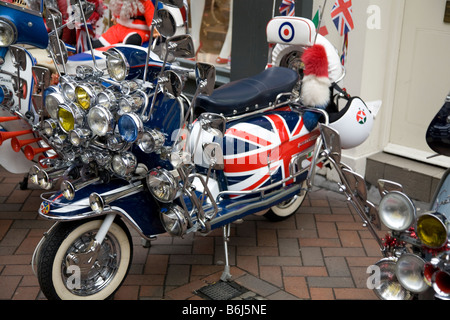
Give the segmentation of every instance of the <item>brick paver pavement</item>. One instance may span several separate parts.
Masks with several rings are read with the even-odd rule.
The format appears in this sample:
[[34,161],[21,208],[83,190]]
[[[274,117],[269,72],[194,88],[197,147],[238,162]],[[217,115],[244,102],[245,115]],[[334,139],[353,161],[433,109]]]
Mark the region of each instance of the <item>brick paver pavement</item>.
[[[275,223],[258,216],[248,216],[242,224],[232,224],[229,246],[231,270],[234,282],[247,289],[258,298],[272,300],[310,299],[314,300],[365,299],[377,299],[373,292],[366,287],[367,267],[380,259],[381,255],[375,241],[364,226],[343,195],[330,190],[315,188],[308,195],[299,211],[285,221]],[[142,248],[138,234],[133,233],[134,247],[133,261],[128,277],[113,299],[122,300],[155,299],[197,300],[202,298],[195,290],[218,281],[223,269],[223,253],[222,230],[216,230],[207,235],[189,235],[181,239],[163,235],[153,242],[151,248]],[[28,300],[45,299],[30,264],[34,248],[52,222],[39,218],[37,212],[42,191],[29,184],[29,189],[21,191],[18,184],[24,176],[9,173],[0,167],[0,300]]]

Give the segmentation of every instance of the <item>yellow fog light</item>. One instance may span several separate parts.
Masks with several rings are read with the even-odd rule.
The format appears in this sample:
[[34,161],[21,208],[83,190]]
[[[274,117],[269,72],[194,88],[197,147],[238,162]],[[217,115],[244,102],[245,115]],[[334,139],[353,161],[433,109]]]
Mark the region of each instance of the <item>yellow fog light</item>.
[[75,103],[70,104],[72,105],[63,104],[59,106],[58,113],[58,121],[61,128],[64,132],[69,133],[70,131],[75,129],[75,126],[79,126],[83,125],[84,121],[84,116],[81,110],[79,105]]
[[439,248],[446,244],[448,235],[447,234],[447,228],[444,222],[445,217],[442,217],[438,214],[429,213],[425,213],[419,217],[417,221],[417,225],[416,229],[417,235],[424,245],[431,248]]
[[75,120],[73,115],[72,112],[63,106],[59,108],[58,113],[58,117],[59,123],[62,129],[66,132],[68,132],[74,129],[75,124]]
[[75,88],[75,93],[76,99],[77,101],[84,110],[87,110],[90,106],[91,102],[91,98],[85,88],[79,86]]
[[94,83],[82,83],[84,84],[80,84],[75,87],[75,93],[76,101],[80,106],[83,110],[87,110],[96,103],[96,95],[103,91],[103,87],[101,85]]

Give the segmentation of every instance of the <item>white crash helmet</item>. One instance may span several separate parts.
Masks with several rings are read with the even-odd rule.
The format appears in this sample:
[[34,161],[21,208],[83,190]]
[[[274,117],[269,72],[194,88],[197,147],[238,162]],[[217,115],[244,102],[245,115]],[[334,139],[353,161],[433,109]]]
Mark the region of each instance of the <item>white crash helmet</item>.
[[374,121],[374,118],[372,113],[363,100],[358,97],[351,97],[346,94],[343,98],[347,101],[345,107],[341,110],[335,113],[329,113],[330,121],[329,126],[338,131],[341,141],[341,147],[344,149],[350,149],[361,145],[368,137],[372,129]]

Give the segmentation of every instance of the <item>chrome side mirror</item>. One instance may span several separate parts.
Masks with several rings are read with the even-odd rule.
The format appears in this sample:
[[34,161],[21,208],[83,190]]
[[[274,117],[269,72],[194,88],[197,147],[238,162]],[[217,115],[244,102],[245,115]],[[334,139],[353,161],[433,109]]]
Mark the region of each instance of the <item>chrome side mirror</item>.
[[52,7],[48,7],[47,10],[47,19],[46,24],[50,30],[54,31],[55,30],[56,30],[63,25],[63,20],[61,12]]
[[95,4],[87,1],[86,0],[83,4],[83,8],[86,20],[87,19],[89,19],[94,12],[95,10]]
[[190,35],[178,35],[180,36],[175,36],[168,39],[166,43],[166,51],[172,53],[175,57],[182,58],[194,58],[195,54],[194,46],[192,38]]
[[63,65],[67,62],[68,58],[68,52],[64,42],[55,35],[51,35],[50,37],[49,35],[50,48],[54,55],[54,57],[57,63]]
[[84,12],[84,15],[87,21],[87,19],[89,19],[94,12],[95,10],[95,4],[85,0],[70,0],[70,4],[73,6],[75,5],[79,5],[81,10],[85,11]]
[[35,92],[33,92],[32,97],[33,104],[35,108],[37,113],[40,115],[44,109],[44,105],[43,94],[44,90],[50,85],[51,77],[51,73],[49,69],[41,66],[33,66],[32,69],[34,80],[36,84],[35,88]]
[[19,67],[21,71],[25,71],[25,70],[27,66],[27,62],[25,49],[22,48],[17,46],[11,45],[9,49],[11,53],[13,58],[13,62],[15,67]]
[[161,9],[157,11],[156,17],[158,22],[157,25],[157,29],[160,34],[164,37],[166,38],[171,37],[175,34],[176,30],[176,25],[175,20],[173,16],[168,9]]
[[197,88],[198,94],[210,95],[213,91],[215,87],[216,70],[214,66],[210,64],[204,63],[197,63],[195,71],[196,77]]
[[165,72],[164,79],[164,86],[167,91],[172,95],[176,97],[178,97],[181,95],[183,87],[183,83],[180,76],[173,71],[170,70]]

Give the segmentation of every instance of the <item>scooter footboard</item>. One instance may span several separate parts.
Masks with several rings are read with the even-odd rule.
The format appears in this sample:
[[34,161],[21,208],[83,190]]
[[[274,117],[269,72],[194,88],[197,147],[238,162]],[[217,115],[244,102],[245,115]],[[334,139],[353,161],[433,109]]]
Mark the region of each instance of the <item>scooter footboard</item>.
[[226,200],[219,203],[219,211],[215,218],[211,222],[211,229],[215,229],[228,224],[231,222],[244,217],[270,208],[277,204],[290,199],[302,191],[302,184],[293,184],[286,188],[277,190],[262,198],[254,198],[237,201],[235,200]]
[[[40,216],[46,219],[60,221],[68,221],[86,219],[105,215],[113,212],[118,214],[143,236],[144,238],[166,232],[160,222],[158,204],[150,194],[145,189],[141,182],[130,184],[124,181],[118,180],[105,184],[95,184],[87,186],[77,191],[74,200],[66,200],[61,192],[44,193],[40,196],[43,200],[38,211]],[[101,210],[93,203],[94,199],[99,199],[103,205]]]

